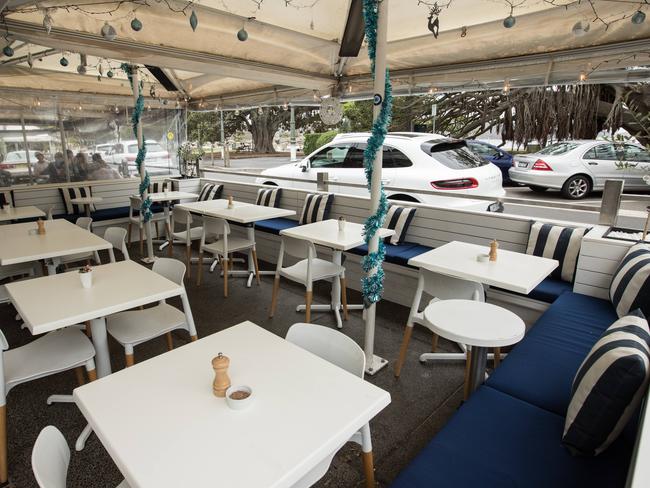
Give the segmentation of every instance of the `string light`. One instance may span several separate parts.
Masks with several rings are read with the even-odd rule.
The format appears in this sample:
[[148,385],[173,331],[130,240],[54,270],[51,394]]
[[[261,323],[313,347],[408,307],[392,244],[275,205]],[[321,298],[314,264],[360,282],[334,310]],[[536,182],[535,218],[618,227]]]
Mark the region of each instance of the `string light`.
[[113,26],[112,26],[107,22],[106,21],[100,32],[101,34],[106,40],[111,41],[115,40],[117,36],[117,32]]
[[504,82],[504,85],[502,91],[503,95],[507,95],[509,94],[511,89],[510,81],[507,77]]
[[586,71],[584,71],[584,70],[580,72],[578,80],[579,80],[579,83],[584,83],[588,78]]

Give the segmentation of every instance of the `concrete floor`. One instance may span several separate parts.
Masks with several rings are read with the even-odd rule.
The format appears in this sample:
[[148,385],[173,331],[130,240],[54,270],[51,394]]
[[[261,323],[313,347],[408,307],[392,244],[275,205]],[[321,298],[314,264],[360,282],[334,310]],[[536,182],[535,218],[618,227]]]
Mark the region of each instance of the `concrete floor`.
[[[401,378],[394,378],[393,370],[408,312],[407,308],[383,301],[378,307],[375,353],[390,360],[389,367],[367,380],[390,392],[393,402],[371,422],[378,487],[388,486],[398,473],[437,432],[460,405],[462,397],[463,365],[455,362],[421,365],[418,360],[419,354],[430,350],[431,336],[425,329],[416,327]],[[114,487],[122,480],[121,474],[94,434],[82,452],[74,452],[74,441],[85,425],[84,418],[73,404],[46,405],[46,398],[53,393],[70,393],[76,385],[75,372],[66,372],[15,387],[8,395],[8,427],[10,486],[20,488],[37,488],[31,469],[31,450],[40,430],[47,425],[54,425],[61,430],[73,450],[67,486],[71,488]],[[200,338],[249,319],[281,336],[285,335],[291,324],[302,321],[304,315],[295,312],[295,306],[302,302],[304,290],[283,280],[276,317],[271,320],[267,317],[271,294],[272,277],[263,277],[262,285],[246,289],[244,279],[233,278],[228,300],[222,297],[222,281],[218,274],[205,272],[202,287],[196,287],[194,279],[185,282]],[[363,485],[360,451],[356,445],[347,444],[335,457],[329,472],[316,486],[321,487],[354,487]],[[0,307],[0,324],[12,349],[34,339],[27,330],[21,330],[14,318],[15,312],[11,306],[4,305]],[[135,348],[136,363],[166,352],[165,338],[160,338]],[[343,331],[362,345],[364,326],[360,312],[352,312],[349,321],[344,323]],[[110,346],[113,370],[124,368],[123,349],[111,339]],[[311,316],[314,323],[334,327],[334,317],[328,313],[316,313]],[[327,303],[329,294],[329,284],[315,289],[315,303]],[[181,346],[189,341],[186,333],[174,332],[175,347]],[[440,350],[454,351],[453,345],[441,339]],[[360,302],[360,294],[351,291],[350,303]],[[137,260],[136,245],[131,256]],[[269,265],[263,263],[262,269],[270,269]],[[255,307],[242,305],[256,303]],[[116,402],[129,400],[116,398]]]

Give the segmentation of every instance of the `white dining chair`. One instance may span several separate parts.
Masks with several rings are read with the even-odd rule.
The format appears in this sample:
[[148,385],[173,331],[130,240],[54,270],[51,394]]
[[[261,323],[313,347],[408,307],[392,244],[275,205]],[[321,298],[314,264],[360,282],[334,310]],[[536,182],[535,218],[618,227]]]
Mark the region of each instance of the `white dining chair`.
[[10,349],[3,333],[0,330],[0,483],[6,482],[8,473],[7,462],[7,449],[6,424],[7,420],[6,405],[6,396],[13,387],[26,382],[70,370],[85,367],[90,381],[94,381],[97,377],[94,360],[95,350],[90,340],[77,327],[69,327],[48,333],[21,347]]
[[[90,252],[71,254],[60,258],[60,263],[66,267],[70,264],[85,261],[89,263],[93,261],[97,264],[101,264],[101,261],[98,252],[94,251],[95,252]],[[90,232],[92,231],[92,225],[93,219],[89,217],[78,217],[75,222],[76,225]]]
[[47,211],[46,218],[48,220],[53,220],[53,206],[50,206]]
[[[132,310],[107,316],[107,332],[125,348],[126,367],[134,365],[134,347],[155,338],[166,335],[169,350],[173,349],[173,343],[171,332],[176,329],[183,329],[187,330],[192,341],[197,339],[197,333],[193,324],[189,324],[183,311],[161,300],[158,305],[140,310]],[[184,264],[180,261],[168,258],[158,258],[153,265],[153,271],[182,286],[186,269]]]
[[[144,254],[144,240],[143,236],[144,222],[144,216],[141,211],[141,199],[136,196],[131,196],[129,199],[129,213],[127,231],[127,240],[129,247],[132,242],[131,238],[133,225],[137,226],[139,233],[139,244],[140,254]],[[152,217],[150,221],[156,228],[156,234],[159,234],[158,224],[163,221],[165,224],[166,235],[169,236],[169,223],[168,223],[164,212],[152,212]]]
[[[305,323],[297,323],[291,326],[286,336],[286,340],[337,366],[354,375],[363,378],[365,370],[365,354],[356,342],[344,334],[328,327]],[[369,423],[365,425],[348,440],[361,445],[366,487],[370,488],[375,486],[373,457],[371,436]],[[321,478],[327,472],[336,451],[327,458],[296,483],[291,488],[306,488],[311,486]]]
[[129,260],[130,258],[126,242],[127,234],[127,230],[123,228],[119,227],[108,227],[104,234],[104,239],[110,243],[114,249],[119,250],[122,254],[125,260]]
[[[66,441],[60,430],[50,424],[41,430],[33,447],[31,459],[33,472],[39,488],[66,488],[67,476],[70,460],[70,450]],[[123,481],[115,488],[129,488],[127,481]]]
[[259,268],[255,245],[255,240],[250,238],[232,235],[230,226],[227,220],[213,217],[203,217],[203,229],[200,243],[199,252],[197,286],[200,286],[202,277],[203,265],[203,254],[206,252],[218,258],[223,270],[224,282],[224,297],[228,297],[228,276],[229,272],[232,268],[230,255],[235,252],[251,251],[257,282],[260,285]]
[[[306,288],[305,301],[305,321],[310,323],[311,315],[311,306],[313,295],[313,281],[339,279],[341,284],[342,302],[344,318],[348,320],[347,297],[347,292],[345,280],[345,268],[332,262],[318,258],[314,244],[310,241],[282,236],[274,281],[271,306],[269,317],[272,318],[275,312],[281,277],[303,284]],[[300,260],[297,263],[287,267],[283,267],[284,253]]]
[[[193,241],[197,241],[201,239],[203,234],[203,226],[192,226],[194,219],[192,215],[189,211],[178,207],[173,207],[171,215],[171,234],[169,238],[168,255],[172,257],[172,245],[175,243],[185,245],[186,262],[188,278],[191,277],[191,245]],[[176,232],[176,227],[180,227],[183,229]]]

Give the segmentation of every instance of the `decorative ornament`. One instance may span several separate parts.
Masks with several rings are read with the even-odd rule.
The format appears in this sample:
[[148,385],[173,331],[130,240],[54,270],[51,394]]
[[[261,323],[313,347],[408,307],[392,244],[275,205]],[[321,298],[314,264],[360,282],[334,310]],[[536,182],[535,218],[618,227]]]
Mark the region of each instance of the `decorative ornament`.
[[51,16],[50,17],[49,9],[45,9],[45,12],[43,20],[43,26],[48,36],[50,34],[53,24],[53,20]]
[[115,40],[117,36],[117,33],[114,27],[112,26],[107,22],[105,22],[105,23],[101,30],[101,34],[106,40],[111,41]]
[[83,75],[85,75],[87,72],[87,67],[82,64],[81,64],[77,66],[77,70],[78,74]]
[[331,97],[323,99],[321,104],[319,114],[321,119],[324,124],[329,125],[334,125],[340,122],[342,118],[342,109],[340,101],[338,98]]
[[6,45],[3,49],[3,54],[8,57],[12,57],[14,54],[14,50],[10,45]]
[[462,26],[461,28],[461,32],[460,37],[463,38],[467,36],[467,32],[468,30],[467,26]]
[[508,29],[514,27],[516,22],[516,18],[511,14],[503,20],[503,26]]
[[62,56],[59,61],[60,65],[64,67],[66,67],[70,64],[69,63],[68,59],[64,56]]
[[28,51],[27,60],[27,61],[29,68],[33,68],[33,59],[30,51]]
[[106,74],[107,77],[109,78],[113,78],[114,74],[112,70],[109,69],[109,70]]
[[143,26],[142,22],[139,19],[135,18],[130,23],[132,30],[138,32],[142,30]]
[[193,9],[190,16],[189,22],[191,27],[193,31],[196,31],[196,29],[198,25],[198,18],[194,9]]
[[646,15],[643,11],[639,10],[632,15],[631,22],[636,25],[642,24],[645,20],[646,19]]
[[248,38],[248,34],[244,27],[243,27],[237,32],[237,36],[238,40],[243,42],[247,40]]
[[[437,4],[432,8],[428,17],[428,28],[432,33],[437,40],[439,33],[439,20],[438,13],[435,13]],[[435,15],[435,20],[434,18]]]
[[572,28],[572,33],[577,37],[583,36],[584,35],[588,33],[590,29],[590,23],[586,21],[577,21]]

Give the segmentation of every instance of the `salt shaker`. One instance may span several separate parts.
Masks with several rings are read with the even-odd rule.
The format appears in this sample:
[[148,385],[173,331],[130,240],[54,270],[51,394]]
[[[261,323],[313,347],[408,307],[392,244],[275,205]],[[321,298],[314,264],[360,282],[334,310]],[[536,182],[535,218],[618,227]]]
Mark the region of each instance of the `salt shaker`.
[[43,235],[47,233],[46,232],[44,222],[43,220],[39,219],[37,222],[38,229],[37,232],[39,235]]
[[490,245],[489,260],[493,262],[497,261],[497,255],[498,243],[496,239],[491,241]]
[[231,209],[233,208],[233,198],[234,197],[230,196],[228,198],[228,208]]
[[227,389],[231,386],[231,382],[227,372],[230,360],[220,352],[217,357],[213,358],[212,362],[212,366],[215,372],[215,378],[213,384],[213,392],[216,397],[225,397]]

